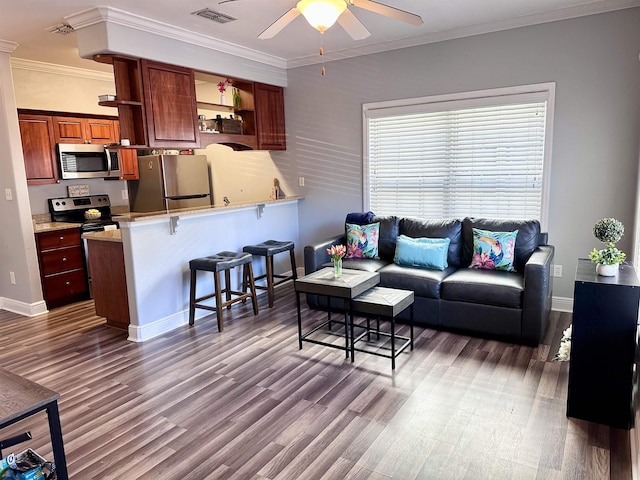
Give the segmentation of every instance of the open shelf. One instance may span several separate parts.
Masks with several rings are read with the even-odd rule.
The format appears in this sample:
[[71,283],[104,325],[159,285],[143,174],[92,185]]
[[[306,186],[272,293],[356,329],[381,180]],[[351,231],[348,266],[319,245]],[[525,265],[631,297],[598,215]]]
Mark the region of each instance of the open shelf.
[[129,100],[114,100],[112,101],[106,101],[98,102],[98,105],[108,107],[117,107],[123,105],[138,106],[142,106],[142,102]]

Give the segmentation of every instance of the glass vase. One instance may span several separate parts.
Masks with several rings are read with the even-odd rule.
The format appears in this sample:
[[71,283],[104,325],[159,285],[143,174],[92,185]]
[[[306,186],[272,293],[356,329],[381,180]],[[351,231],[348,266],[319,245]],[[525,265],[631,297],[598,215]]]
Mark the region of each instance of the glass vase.
[[333,259],[334,271],[334,278],[338,278],[342,276],[342,258],[334,260]]
[[220,105],[226,105],[226,101],[225,92],[220,92]]

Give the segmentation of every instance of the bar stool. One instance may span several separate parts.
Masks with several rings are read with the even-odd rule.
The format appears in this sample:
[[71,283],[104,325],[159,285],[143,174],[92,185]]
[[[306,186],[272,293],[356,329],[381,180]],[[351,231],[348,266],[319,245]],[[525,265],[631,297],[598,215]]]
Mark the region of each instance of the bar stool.
[[[253,255],[265,257],[266,269],[266,273],[255,278],[255,281],[266,279],[266,286],[262,285],[255,285],[257,289],[267,290],[268,296],[269,308],[273,307],[274,297],[274,287],[289,280],[293,280],[297,279],[294,245],[294,241],[284,241],[268,240],[259,244],[244,246],[243,251]],[[274,274],[273,265],[273,255],[289,251],[292,273],[291,275]]]
[[[190,261],[189,266],[191,272],[190,281],[189,325],[194,326],[195,307],[217,312],[218,331],[223,331],[222,307],[229,309],[233,303],[252,298],[254,316],[258,314],[258,308],[252,264],[252,255],[241,252],[222,251],[212,256],[197,258]],[[209,271],[214,273],[214,292],[196,299],[196,283],[197,271]],[[230,272],[232,268],[243,266],[242,277],[242,292],[231,290]],[[216,300],[215,307],[197,303],[215,296]],[[220,271],[225,272],[225,281],[224,288],[221,287]],[[222,301],[222,294],[225,294],[225,302]],[[247,286],[251,289],[251,293],[247,293]]]

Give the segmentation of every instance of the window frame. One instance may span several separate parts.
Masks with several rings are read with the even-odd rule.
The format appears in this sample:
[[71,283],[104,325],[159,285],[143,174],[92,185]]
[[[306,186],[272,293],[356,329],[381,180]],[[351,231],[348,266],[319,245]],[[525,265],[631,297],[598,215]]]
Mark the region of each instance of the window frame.
[[543,153],[543,171],[541,192],[540,219],[541,229],[546,230],[548,225],[550,186],[551,156],[552,151],[555,95],[555,81],[543,83],[481,90],[378,102],[364,103],[362,107],[363,123],[363,168],[362,172],[363,200],[363,211],[368,211],[370,207],[370,194],[369,161],[370,156],[369,145],[369,120],[382,117],[468,108],[546,100],[547,104],[547,113],[545,125],[545,135]]

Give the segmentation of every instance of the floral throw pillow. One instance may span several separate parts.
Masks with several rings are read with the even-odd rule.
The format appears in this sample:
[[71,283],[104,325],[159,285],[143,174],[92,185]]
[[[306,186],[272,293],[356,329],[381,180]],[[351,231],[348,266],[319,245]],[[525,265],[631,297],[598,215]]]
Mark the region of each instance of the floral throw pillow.
[[361,225],[346,223],[347,258],[378,258],[378,245],[380,222],[365,225]]
[[469,268],[479,269],[500,270],[512,272],[515,271],[513,264],[515,256],[515,244],[518,230],[511,232],[494,232],[486,230],[482,230],[473,228],[473,254],[471,264]]

